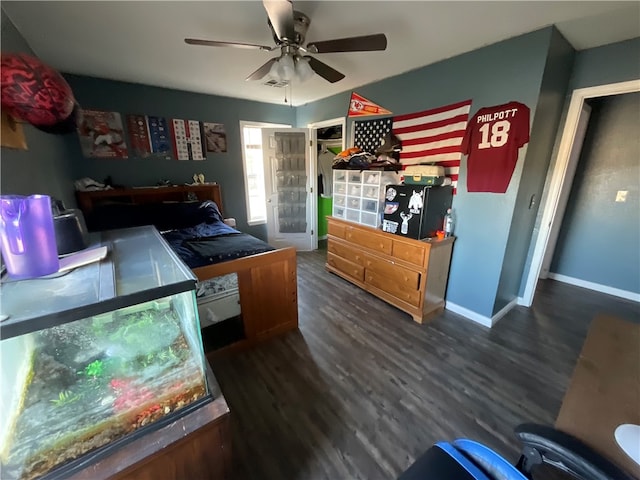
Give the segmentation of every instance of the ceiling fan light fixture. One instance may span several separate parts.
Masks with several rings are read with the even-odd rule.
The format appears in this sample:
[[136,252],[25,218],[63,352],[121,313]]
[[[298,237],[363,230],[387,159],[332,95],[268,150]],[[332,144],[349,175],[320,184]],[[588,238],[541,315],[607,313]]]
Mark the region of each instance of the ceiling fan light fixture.
[[295,66],[293,58],[291,55],[284,55],[277,61],[278,65],[277,69],[279,77],[284,80],[291,81],[294,77],[296,73],[295,70]]
[[304,82],[313,76],[315,71],[310,67],[308,59],[301,57],[296,57],[296,76],[300,82]]
[[269,71],[269,75],[274,79],[280,81],[285,81],[289,82],[295,79],[300,82],[304,82],[314,75],[314,72],[309,63],[308,59],[288,53],[286,53],[274,61]]

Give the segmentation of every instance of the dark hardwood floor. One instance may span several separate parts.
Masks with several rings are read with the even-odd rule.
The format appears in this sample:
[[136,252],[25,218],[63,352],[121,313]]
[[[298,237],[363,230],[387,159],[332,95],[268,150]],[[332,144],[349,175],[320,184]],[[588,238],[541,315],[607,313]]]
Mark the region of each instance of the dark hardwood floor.
[[517,424],[530,421],[553,424],[592,318],[600,312],[636,319],[640,318],[638,304],[553,281],[541,281],[533,308],[516,307],[490,330],[449,312],[422,326],[405,314],[324,270],[325,250],[298,254],[299,311],[300,329],[249,350],[214,360],[212,366],[232,412],[234,479],[393,479],[436,441],[467,437],[484,443],[515,462],[520,450],[512,432]]

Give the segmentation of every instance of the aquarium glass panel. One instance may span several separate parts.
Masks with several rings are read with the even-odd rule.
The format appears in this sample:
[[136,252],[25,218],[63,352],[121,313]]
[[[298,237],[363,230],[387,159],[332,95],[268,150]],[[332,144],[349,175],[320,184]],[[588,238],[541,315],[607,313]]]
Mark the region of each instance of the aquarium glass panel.
[[204,360],[193,291],[188,291],[4,340],[0,344],[1,367],[0,402],[0,453],[2,479],[34,479],[63,464],[182,410],[187,406],[209,394],[205,379]]

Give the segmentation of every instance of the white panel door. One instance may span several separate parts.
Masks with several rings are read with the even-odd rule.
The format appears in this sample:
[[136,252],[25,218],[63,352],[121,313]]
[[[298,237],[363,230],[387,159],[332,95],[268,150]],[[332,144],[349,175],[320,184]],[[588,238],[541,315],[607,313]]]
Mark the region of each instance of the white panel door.
[[313,223],[311,195],[312,195],[312,174],[310,162],[309,131],[305,129],[262,129],[262,148],[264,160],[265,182],[267,209],[267,227],[268,243],[277,248],[294,245],[298,250],[308,251],[313,249],[312,235]]

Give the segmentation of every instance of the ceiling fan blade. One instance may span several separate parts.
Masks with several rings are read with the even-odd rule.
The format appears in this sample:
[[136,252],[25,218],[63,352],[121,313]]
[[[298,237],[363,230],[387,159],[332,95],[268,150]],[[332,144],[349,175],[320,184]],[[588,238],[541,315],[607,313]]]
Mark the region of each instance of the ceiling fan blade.
[[343,79],[345,75],[336,70],[324,63],[310,56],[305,56],[304,58],[308,59],[310,67],[320,76],[331,83],[337,82]]
[[386,49],[387,45],[387,37],[383,34],[376,34],[363,36],[308,43],[307,50],[312,53],[352,52],[357,51],[381,51]]
[[294,19],[293,6],[290,0],[263,0],[263,4],[268,16],[270,22],[277,36],[281,40],[286,40],[294,42],[296,37],[294,25]]
[[258,80],[262,78],[268,74],[273,64],[276,62],[277,58],[272,58],[247,77],[245,80],[247,81],[254,80]]
[[208,40],[195,39],[189,38],[185,38],[184,42],[190,45],[210,46],[217,47],[230,47],[248,49],[257,49],[267,51],[271,51],[276,48],[262,45],[252,44],[236,42],[228,42]]

